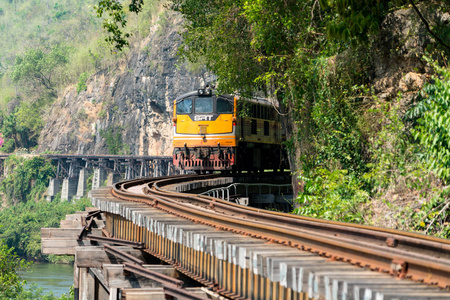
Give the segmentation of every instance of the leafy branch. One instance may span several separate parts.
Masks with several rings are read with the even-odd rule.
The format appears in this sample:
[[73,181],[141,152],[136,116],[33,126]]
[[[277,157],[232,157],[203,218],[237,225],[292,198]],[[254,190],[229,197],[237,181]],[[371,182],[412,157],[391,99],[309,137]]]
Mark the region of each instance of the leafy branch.
[[[123,31],[127,24],[126,16],[123,5],[119,1],[113,0],[101,0],[95,7],[96,12],[98,17],[103,17],[103,15],[107,13],[108,17],[104,18],[102,26],[110,35],[104,40],[108,43],[117,49],[117,51],[122,51],[125,47],[129,46],[128,38],[132,35],[129,33],[125,33]],[[128,7],[129,11],[137,14],[142,11],[143,0],[132,0]]]

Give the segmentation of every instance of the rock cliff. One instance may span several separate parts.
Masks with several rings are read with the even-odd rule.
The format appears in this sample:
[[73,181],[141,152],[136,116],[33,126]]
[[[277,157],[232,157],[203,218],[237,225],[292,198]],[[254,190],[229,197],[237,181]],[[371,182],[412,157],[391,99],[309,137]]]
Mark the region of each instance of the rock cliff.
[[172,112],[173,100],[181,94],[196,89],[209,81],[208,74],[202,70],[195,72],[188,71],[188,67],[178,61],[176,54],[180,41],[177,31],[181,28],[182,18],[176,14],[165,12],[166,21],[157,23],[152,26],[150,35],[133,48],[124,60],[116,65],[111,71],[103,70],[91,76],[86,82],[87,90],[77,94],[75,86],[68,87],[51,108],[46,119],[46,123],[39,140],[38,152],[45,151],[79,154],[108,154],[157,155],[170,155],[172,136]]

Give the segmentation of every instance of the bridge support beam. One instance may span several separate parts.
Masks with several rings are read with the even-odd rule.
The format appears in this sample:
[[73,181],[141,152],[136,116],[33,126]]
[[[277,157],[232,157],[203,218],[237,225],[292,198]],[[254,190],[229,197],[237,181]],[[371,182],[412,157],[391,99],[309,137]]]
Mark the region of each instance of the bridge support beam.
[[[52,160],[56,170],[55,178],[50,180],[47,197],[47,201],[52,201],[56,195],[60,192],[63,184],[63,178],[68,178],[79,177],[75,198],[78,199],[84,196],[86,192],[87,179],[94,171],[94,176],[92,180],[92,188],[95,189],[105,185],[105,181],[109,185],[121,180],[130,180],[143,177],[165,176],[180,173],[174,167],[172,163],[172,157],[166,156],[143,156],[129,155],[125,156],[119,155],[76,155],[54,154],[43,156]],[[4,156],[0,158],[0,176],[2,171],[2,167],[7,156]],[[114,172],[112,180],[108,180],[108,172]],[[65,196],[64,200],[68,200],[73,196]],[[122,174],[119,180],[117,174]]]
[[78,176],[77,177],[73,177],[65,178],[63,181],[61,193],[61,201],[71,201],[73,197],[77,194],[77,188],[79,179]]
[[[81,247],[76,247],[75,259],[74,282],[74,288],[75,300],[83,300],[87,299],[102,300],[118,300],[119,291],[122,291],[122,299],[133,299],[137,300],[150,299],[166,299],[162,283],[130,272],[125,272],[123,264],[117,264],[120,260],[108,254],[104,251],[102,246],[85,246]],[[151,271],[159,273],[166,276],[177,277],[177,272],[172,266],[162,265],[144,265],[143,267]],[[141,251],[128,247],[118,247],[123,251],[132,255],[138,258],[143,258]],[[197,289],[193,289],[196,293],[203,294],[201,290]],[[124,297],[124,290],[127,290],[127,296]]]
[[109,186],[122,180],[122,178],[121,174],[111,172],[111,173],[108,174],[107,181],[107,185]]
[[107,178],[106,177],[106,171],[104,168],[98,167],[96,168],[94,168],[94,174],[93,178],[92,189],[96,189],[102,186],[103,186],[103,184]]
[[97,298],[96,297],[96,284],[95,275],[90,272],[88,268],[80,268],[79,271],[79,299],[82,300],[99,299]]
[[80,170],[78,183],[77,190],[75,198],[78,199],[82,198],[85,194],[87,189],[87,180],[88,178],[92,173],[91,169],[83,168]]
[[166,165],[163,161],[157,160],[156,162],[155,160],[153,171],[153,177],[158,177],[165,176],[167,173],[168,175],[168,169],[167,171]]
[[51,178],[50,180],[46,198],[47,201],[50,202],[53,200],[56,195],[60,192],[63,179],[59,178]]

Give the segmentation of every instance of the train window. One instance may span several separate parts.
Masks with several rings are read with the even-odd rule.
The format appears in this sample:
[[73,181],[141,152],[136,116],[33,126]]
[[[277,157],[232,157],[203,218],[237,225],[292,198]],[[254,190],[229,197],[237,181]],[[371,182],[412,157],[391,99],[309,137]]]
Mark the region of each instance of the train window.
[[269,121],[264,121],[264,134],[265,136],[269,136]]
[[251,121],[251,134],[257,134],[257,120],[253,119]]
[[228,100],[223,98],[219,98],[218,97],[216,106],[217,105],[216,109],[217,113],[232,113],[233,111],[233,104]]
[[211,97],[199,97],[195,99],[195,113],[213,113],[213,98]]
[[179,114],[188,114],[192,113],[192,99],[188,98],[183,100],[182,100],[176,104],[176,113]]

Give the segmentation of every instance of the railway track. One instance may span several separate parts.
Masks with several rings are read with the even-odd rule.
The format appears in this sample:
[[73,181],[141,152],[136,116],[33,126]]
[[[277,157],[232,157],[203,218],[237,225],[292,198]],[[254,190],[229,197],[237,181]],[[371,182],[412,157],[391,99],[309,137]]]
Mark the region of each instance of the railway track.
[[[115,184],[111,192],[115,198],[144,204],[192,222],[242,236],[255,238],[269,244],[274,244],[274,248],[279,249],[275,244],[303,253],[311,253],[332,262],[340,262],[340,268],[345,269],[343,262],[370,271],[374,274],[388,274],[409,283],[416,282],[438,287],[445,290],[450,289],[450,241],[434,237],[382,228],[328,221],[246,207],[210,197],[174,192],[173,187],[184,182],[218,180],[218,175],[189,176],[170,177],[134,180]],[[239,288],[234,288],[234,297],[239,299]],[[442,299],[450,295],[444,292]],[[425,289],[432,294],[436,291]],[[250,296],[244,293],[244,298]]]

